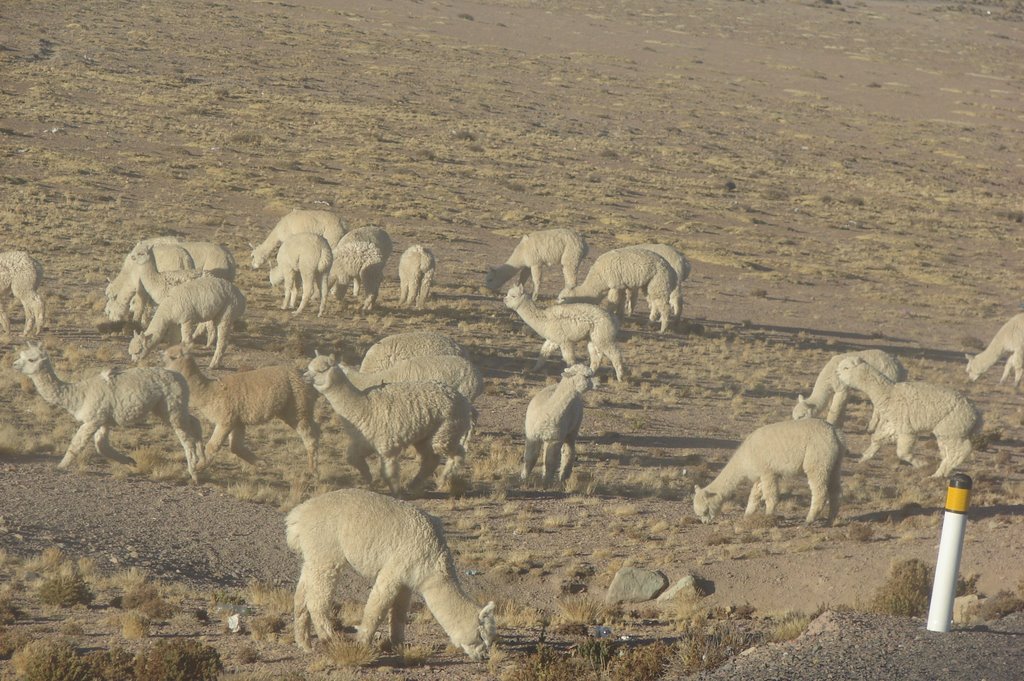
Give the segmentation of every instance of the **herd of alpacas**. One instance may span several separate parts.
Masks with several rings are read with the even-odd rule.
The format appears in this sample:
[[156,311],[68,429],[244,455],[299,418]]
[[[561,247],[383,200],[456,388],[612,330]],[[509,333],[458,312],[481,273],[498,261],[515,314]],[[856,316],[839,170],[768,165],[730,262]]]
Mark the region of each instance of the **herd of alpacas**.
[[[110,445],[109,430],[157,416],[171,427],[185,452],[187,471],[193,482],[225,441],[233,454],[252,464],[257,457],[245,444],[245,427],[280,419],[301,437],[311,475],[317,475],[321,430],[314,406],[321,394],[337,414],[347,442],[344,457],[368,485],[373,478],[367,461],[378,456],[381,479],[396,498],[401,494],[400,457],[411,446],[420,461],[408,491],[421,492],[444,460],[439,487],[463,464],[477,414],[473,402],[483,391],[483,378],[461,345],[435,332],[400,333],[383,338],[367,351],[359,367],[340,364],[333,355],[315,355],[304,372],[292,366],[271,366],[210,377],[197,365],[193,343],[202,336],[214,351],[208,369],[220,368],[233,326],[245,313],[246,297],[234,284],[236,262],[224,246],[162,237],[138,242],[106,289],[106,315],[145,326],[129,342],[129,356],[137,363],[177,329],[181,342],[162,351],[164,367],[111,368],[73,384],[59,379],[43,346],[30,340],[12,365],[31,379],[41,399],[64,408],[80,423],[58,467],[66,468],[80,457],[91,439],[100,456],[129,466],[136,462]],[[644,292],[651,320],[664,332],[682,317],[682,283],[690,274],[690,261],[671,245],[647,244],[616,249],[599,256],[580,284],[576,280],[589,247],[581,235],[569,229],[550,229],[525,235],[504,264],[488,269],[483,284],[495,293],[510,283],[503,302],[543,339],[535,369],[558,349],[567,367],[559,381],[536,392],[526,410],[522,479],[542,460],[545,485],[570,477],[587,393],[605,356],[621,382],[627,371],[617,341],[618,329]],[[932,477],[947,476],[967,458],[981,423],[980,413],[962,392],[925,382],[908,380],[899,359],[879,349],[837,354],[823,367],[808,397],[799,396],[791,420],[767,425],[750,433],[712,483],[694,489],[693,512],[707,524],[742,486],[752,484],[745,513],[776,511],[779,479],[805,474],[811,493],[808,525],[828,506],[826,520],[830,525],[839,511],[844,443],[837,429],[851,388],[866,395],[872,404],[871,441],[861,460],[871,459],[882,445],[895,441],[898,458],[918,468],[927,462],[911,453],[917,434],[933,433],[942,459]],[[311,627],[321,641],[332,639],[331,597],[345,564],[374,581],[358,632],[359,641],[370,642],[386,616],[390,618],[390,643],[401,645],[412,595],[417,592],[453,642],[475,660],[483,658],[497,636],[493,602],[481,608],[463,592],[439,521],[406,501],[356,489],[326,492],[299,505],[287,515],[287,544],[304,559],[294,605],[296,643],[311,649]],[[275,258],[268,279],[283,290],[282,308],[300,314],[312,299],[323,316],[330,295],[341,300],[349,287],[364,311],[375,306],[393,242],[385,231],[371,226],[352,230],[328,210],[295,210],[282,218],[262,243],[252,246],[252,268],[259,269]],[[26,336],[43,328],[42,265],[26,252],[0,252],[0,293],[10,291],[24,306]],[[1017,314],[997,332],[986,350],[968,358],[967,371],[973,381],[1009,352],[1003,382],[1013,367],[1017,385],[1024,375],[1024,314]],[[436,262],[430,249],[413,244],[399,258],[400,305],[422,307],[429,298]],[[544,266],[561,266],[564,285],[554,305],[537,304]],[[586,341],[590,367],[576,363],[577,345]],[[212,434],[204,444],[201,425],[190,406],[212,425]],[[0,307],[0,322],[9,334],[9,319]]]

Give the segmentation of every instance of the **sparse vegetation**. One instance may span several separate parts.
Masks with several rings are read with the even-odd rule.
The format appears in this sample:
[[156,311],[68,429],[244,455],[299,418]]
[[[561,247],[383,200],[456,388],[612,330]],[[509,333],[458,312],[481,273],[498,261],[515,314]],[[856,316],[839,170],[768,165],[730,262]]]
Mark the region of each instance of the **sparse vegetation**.
[[886,581],[875,594],[870,605],[871,610],[880,613],[914,617],[924,615],[927,610],[933,578],[933,569],[919,559],[910,559],[896,563],[891,567]]

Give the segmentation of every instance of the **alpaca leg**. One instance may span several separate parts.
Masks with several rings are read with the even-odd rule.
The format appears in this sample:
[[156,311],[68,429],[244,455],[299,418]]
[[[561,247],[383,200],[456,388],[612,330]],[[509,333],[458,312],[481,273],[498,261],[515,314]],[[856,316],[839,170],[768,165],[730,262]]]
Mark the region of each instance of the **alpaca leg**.
[[521,474],[521,479],[527,479],[535,465],[542,449],[543,441],[536,439],[527,439],[524,451],[523,464]]
[[602,353],[608,356],[615,371],[617,381],[622,381],[625,373],[621,355],[617,345],[613,343],[606,346],[602,349]]
[[1015,377],[1014,383],[1015,387],[1020,385],[1022,378],[1024,378],[1024,353],[1019,349],[1013,353],[1008,361],[1012,363],[1014,369]]
[[875,431],[872,435],[870,443],[867,449],[861,454],[860,463],[873,458],[882,445],[891,440],[894,435],[891,431],[888,423],[882,423]]
[[312,422],[304,420],[293,426],[300,436],[307,454],[307,466],[308,470],[312,475],[316,476],[318,472],[318,462],[320,431],[318,426],[315,421]]
[[[331,604],[338,568],[322,568],[311,566],[306,562],[303,566],[299,582],[300,586],[296,591],[295,604],[296,640],[301,645],[299,638],[302,629],[306,629],[306,622],[300,622],[300,616],[307,621],[311,621],[316,634],[322,642],[331,640],[335,634],[331,619]],[[300,592],[304,598],[300,606]]]
[[434,472],[439,464],[440,458],[436,452],[432,443],[429,441],[417,443],[414,446],[420,457],[420,466],[418,472],[410,483],[409,488],[414,491],[421,491],[423,486]]
[[748,497],[747,505],[745,511],[745,515],[750,515],[756,512],[763,498],[762,491],[762,485],[760,480],[755,480],[752,486],[751,491]]
[[25,322],[22,334],[23,335],[27,336],[32,328],[33,324],[33,314],[28,297],[24,293],[18,296],[24,312],[24,318]]
[[558,480],[564,482],[569,478],[572,472],[576,457],[576,449],[575,444],[576,438],[576,434],[570,434],[566,439],[561,448],[561,457]]
[[564,284],[565,288],[571,288],[576,286],[576,273],[577,269],[571,258],[566,258],[564,257],[561,263]]
[[681,317],[681,303],[680,301],[681,295],[678,289],[676,289],[670,294],[669,301],[670,310],[673,320],[678,322]]
[[101,426],[94,434],[93,439],[96,450],[103,457],[122,464],[134,466],[136,463],[134,459],[125,455],[113,447],[109,442],[109,428],[106,426]]
[[282,282],[283,294],[282,302],[280,308],[283,310],[289,309],[289,300],[291,296],[292,284],[291,276],[286,274]]
[[346,453],[346,461],[357,470],[364,483],[369,486],[372,482],[372,477],[366,459],[365,453],[358,448],[350,445]]
[[1008,357],[1006,362],[999,382],[1001,384],[1005,382],[1009,376],[1009,374],[1013,365],[1014,357],[1016,353],[1013,353]]
[[631,316],[638,308],[639,292],[639,288],[630,288],[626,290],[626,298],[625,302],[626,308],[624,311],[627,316]]
[[811,494],[811,500],[809,510],[805,520],[805,525],[811,525],[818,516],[823,508],[829,496],[828,481],[823,485],[816,481],[812,483],[810,477],[808,480]]
[[[840,387],[833,395],[830,404],[829,410],[826,418],[826,422],[832,425],[838,425],[843,414],[848,397],[848,389],[844,387]],[[875,430],[869,423],[869,431]]]
[[89,422],[85,422],[78,429],[70,442],[65,454],[57,468],[66,468],[72,464],[80,451],[84,448],[86,444],[102,426],[102,423]]
[[393,451],[391,452],[381,453],[381,476],[388,485],[392,493],[395,497],[399,497],[401,490],[400,457],[402,451]]
[[971,452],[972,445],[969,439],[954,439],[938,439],[938,444],[942,460],[939,467],[931,477],[945,477],[949,475],[965,461]]
[[590,369],[596,374],[597,370],[600,366],[603,355],[601,351],[597,345],[590,341],[588,341],[587,346],[588,354],[590,361]]
[[218,368],[220,367],[224,351],[230,331],[232,320],[230,314],[225,313],[217,327],[217,337],[215,350],[209,366],[210,369]]
[[308,652],[312,652],[312,647],[310,629],[312,621],[306,600],[307,596],[306,591],[307,571],[303,569],[297,584],[293,600],[294,636],[297,645]]
[[913,456],[912,451],[916,439],[914,434],[901,433],[896,436],[896,443],[897,455],[898,459],[909,463],[915,467],[920,467],[926,464],[923,458],[919,460]]
[[230,427],[223,425],[225,424],[217,423],[206,446],[206,453],[207,457],[212,457],[219,449],[225,440],[230,435],[231,431]]
[[831,526],[837,516],[840,504],[842,488],[841,481],[841,466],[838,460],[830,472],[827,489],[829,510],[827,518],[827,525]]
[[778,488],[778,478],[773,475],[766,475],[761,478],[761,493],[765,503],[765,511],[768,516],[773,516],[778,502],[779,491]]
[[257,459],[254,453],[245,445],[245,438],[246,426],[243,424],[238,424],[232,429],[228,435],[229,450],[238,457],[251,465],[256,465]]
[[399,588],[398,592],[393,600],[390,611],[390,642],[393,648],[404,644],[404,633],[413,594],[412,590],[404,586]]
[[431,292],[433,277],[434,275],[432,271],[424,273],[420,282],[416,304],[417,308],[422,309]]
[[559,345],[559,349],[566,366],[570,366],[574,365],[576,360],[574,343],[570,341],[563,344]]
[[323,273],[320,278],[319,285],[320,302],[318,312],[318,317],[323,317],[326,309],[327,299],[327,287],[328,273]]
[[539,298],[542,280],[541,265],[534,265],[530,267],[530,273],[533,285],[532,299],[535,301]]
[[535,371],[543,369],[546,359],[550,357],[558,347],[558,345],[551,341],[545,340],[541,347],[538,358],[533,368]]
[[298,314],[302,312],[307,304],[311,295],[313,286],[312,280],[308,278],[307,274],[304,271],[301,275],[301,284],[302,288],[300,301],[298,307],[293,312],[293,314]]
[[399,579],[385,572],[378,573],[378,575],[369,595],[363,614],[363,618],[358,630],[357,639],[360,643],[371,644],[374,635],[391,609],[393,602],[404,587]]
[[556,441],[546,441],[544,444],[544,469],[543,482],[545,487],[551,484],[555,478],[558,470],[560,450],[560,442]]
[[[190,321],[185,321],[180,324],[179,331],[181,342],[189,342],[195,337],[195,331],[193,323]],[[153,338],[153,343],[157,342],[159,339]]]
[[5,305],[0,305],[0,326],[2,326],[4,335],[10,333],[10,328],[9,319],[5,309]]
[[411,286],[410,282],[406,279],[400,279],[400,294],[398,302],[398,306],[407,306],[409,298],[411,294],[410,290]]

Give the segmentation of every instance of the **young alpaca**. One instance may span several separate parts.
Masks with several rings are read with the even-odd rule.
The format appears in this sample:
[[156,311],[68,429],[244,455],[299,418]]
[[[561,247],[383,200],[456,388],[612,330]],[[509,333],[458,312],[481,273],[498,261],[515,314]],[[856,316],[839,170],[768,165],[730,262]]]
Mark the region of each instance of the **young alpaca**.
[[46,402],[63,408],[82,424],[70,442],[59,468],[66,468],[73,463],[90,438],[101,456],[120,463],[135,465],[134,460],[116,450],[109,442],[109,432],[112,427],[141,423],[149,414],[156,415],[173,429],[185,452],[187,470],[193,481],[197,481],[197,473],[204,459],[201,424],[189,412],[189,390],[185,379],[177,373],[159,368],[112,369],[76,383],[66,383],[56,376],[47,353],[37,344],[30,343],[13,364],[14,368],[29,376],[39,394]]
[[[683,301],[683,282],[688,279],[691,271],[691,264],[685,255],[670,245],[653,243],[649,243],[625,247],[627,249],[637,249],[650,251],[664,258],[676,274],[677,286],[670,294],[669,303],[673,319],[678,323],[682,319]],[[639,291],[638,287],[626,290],[614,289],[609,291],[608,299],[615,309],[622,307],[625,316],[630,316],[636,307]],[[620,303],[620,296],[625,296],[624,301]]]
[[586,339],[590,360],[590,367],[595,373],[600,364],[602,356],[607,356],[614,367],[617,380],[621,381],[624,374],[621,354],[615,340],[618,328],[616,321],[607,311],[589,303],[571,303],[555,305],[545,309],[539,308],[525,293],[522,284],[516,284],[510,288],[505,297],[505,304],[519,315],[524,322],[545,339],[534,369],[538,370],[543,366],[545,358],[558,348],[568,366],[575,364],[575,343]]
[[711,522],[718,513],[724,501],[732,497],[740,485],[750,481],[754,482],[745,511],[746,515],[754,513],[763,498],[767,515],[773,515],[778,501],[778,481],[780,477],[797,475],[801,470],[806,474],[811,492],[811,503],[805,522],[809,525],[817,518],[827,501],[829,508],[826,524],[831,525],[838,513],[841,491],[841,461],[846,449],[834,428],[824,421],[817,419],[804,419],[796,421],[783,421],[758,428],[746,438],[714,480],[704,488],[695,485],[693,504],[695,514],[705,523]]
[[480,371],[468,360],[462,357],[441,355],[418,357],[402,360],[378,372],[363,372],[354,367],[339,365],[356,388],[363,390],[372,386],[407,381],[438,381],[452,387],[472,402],[483,392],[484,385]]
[[422,308],[424,303],[429,296],[433,278],[435,273],[436,263],[433,253],[428,249],[419,245],[415,245],[408,248],[402,255],[399,262],[400,295],[399,306],[414,305],[418,308]]
[[861,462],[872,458],[883,444],[895,440],[899,459],[917,467],[926,464],[923,460],[912,456],[911,451],[918,433],[932,432],[935,436],[942,461],[931,477],[945,477],[963,462],[972,451],[971,435],[980,430],[981,416],[972,403],[959,391],[920,381],[893,383],[860,357],[849,357],[839,362],[835,373],[842,384],[866,393],[871,400],[878,418],[878,424],[871,438],[870,444],[861,457]]
[[278,418],[299,434],[306,450],[308,471],[315,475],[317,471],[320,428],[314,417],[317,392],[303,380],[301,372],[293,366],[269,366],[227,375],[217,380],[210,379],[199,370],[188,344],[182,344],[163,351],[165,368],[180,373],[188,383],[192,404],[215,426],[204,453],[208,458],[214,455],[226,438],[231,452],[252,465],[256,463],[255,455],[245,444],[245,426],[266,423]]
[[296,643],[303,649],[312,651],[310,626],[323,643],[337,636],[332,624],[332,598],[346,564],[363,577],[374,581],[358,630],[358,642],[369,644],[386,617],[390,617],[390,643],[395,648],[404,642],[405,624],[413,594],[421,594],[435,620],[441,625],[453,643],[475,661],[485,658],[497,635],[493,601],[481,609],[463,592],[440,520],[423,512],[412,504],[362,490],[346,489],[326,493],[298,505],[286,517],[287,545],[302,557],[303,563],[294,598],[294,630]]
[[677,280],[675,272],[665,259],[656,253],[643,249],[621,248],[604,253],[595,261],[582,284],[564,289],[559,295],[559,301],[577,298],[599,301],[609,291],[619,289],[638,289],[644,291],[650,308],[650,321],[661,320],[660,332],[665,331],[671,318],[670,297],[677,288]]
[[582,365],[573,365],[564,371],[561,381],[557,384],[545,387],[532,398],[527,409],[524,429],[526,441],[521,478],[525,480],[529,476],[543,449],[544,455],[544,485],[549,485],[555,478],[556,473],[560,482],[566,481],[571,474],[576,455],[575,444],[583,418],[583,405],[582,395],[593,388],[593,371]]
[[180,327],[182,341],[192,339],[192,328],[196,324],[212,320],[216,327],[216,347],[208,368],[219,368],[233,323],[244,316],[246,301],[244,295],[230,282],[211,276],[204,277],[175,286],[159,306],[150,323],[143,333],[135,333],[128,348],[132,360],[137,362],[174,327]]
[[370,311],[375,304],[383,278],[383,272],[386,262],[386,258],[378,246],[372,243],[363,241],[344,241],[333,249],[333,264],[330,270],[327,286],[332,290],[337,298],[342,299],[347,283],[352,282],[353,295],[358,296],[362,290],[362,299],[361,310]]
[[[841,421],[848,398],[848,388],[838,380],[835,370],[841,360],[850,357],[859,357],[876,369],[891,382],[903,382],[906,378],[906,370],[896,357],[881,350],[870,349],[866,350],[834,355],[825,365],[816,379],[811,393],[806,399],[800,394],[792,413],[793,420],[811,417],[819,417],[828,403],[829,407],[825,420],[832,425],[838,425]],[[877,425],[877,415],[873,409],[868,428],[869,432],[873,432]]]
[[415,448],[421,459],[420,469],[410,484],[410,489],[419,490],[438,466],[441,453],[449,458],[440,480],[442,484],[465,459],[464,443],[472,427],[472,407],[469,401],[451,387],[435,381],[418,381],[394,383],[370,387],[364,390],[357,389],[336,364],[334,356],[316,356],[310,363],[304,376],[328,401],[340,418],[349,443],[345,459],[357,469],[367,485],[373,480],[365,459],[375,452],[380,458],[381,476],[396,496],[400,493],[400,453],[410,445]]
[[505,263],[497,267],[489,267],[485,276],[484,284],[490,291],[496,291],[518,273],[520,285],[525,283],[528,272],[533,284],[532,300],[537,300],[540,292],[542,266],[561,265],[565,289],[576,286],[579,268],[588,251],[588,245],[580,234],[570,229],[559,228],[536,232],[523,236]]
[[1005,353],[1010,353],[999,383],[1005,382],[1012,367],[1015,375],[1014,385],[1019,386],[1024,375],[1024,313],[1020,313],[1008,320],[995,334],[986,349],[976,355],[964,354],[968,362],[966,370],[971,381],[975,381],[998,361]]
[[[38,335],[44,322],[44,302],[38,291],[43,275],[43,270],[41,264],[24,251],[8,251],[0,253],[0,294],[9,291],[21,302],[25,316],[25,324],[22,335]],[[3,306],[0,306],[0,323],[4,334],[10,333],[10,323]]]
[[469,359],[466,351],[456,342],[447,336],[436,332],[406,332],[383,337],[367,350],[359,368],[360,372],[367,373],[381,372],[399,362],[417,357],[428,356],[455,356]]
[[295,209],[281,218],[263,242],[258,246],[254,246],[250,243],[252,250],[252,269],[260,269],[273,253],[275,248],[288,237],[300,233],[311,233],[319,235],[326,239],[332,248],[340,241],[347,231],[343,221],[335,215],[327,211]]
[[284,298],[281,306],[282,310],[290,309],[295,306],[297,294],[297,279],[301,280],[302,289],[300,302],[294,313],[301,313],[310,299],[313,290],[318,287],[320,294],[320,303],[317,317],[323,317],[327,298],[328,282],[334,258],[331,246],[325,238],[319,235],[310,233],[300,233],[286,237],[278,250],[275,267],[270,270],[269,279],[273,287],[283,283]]

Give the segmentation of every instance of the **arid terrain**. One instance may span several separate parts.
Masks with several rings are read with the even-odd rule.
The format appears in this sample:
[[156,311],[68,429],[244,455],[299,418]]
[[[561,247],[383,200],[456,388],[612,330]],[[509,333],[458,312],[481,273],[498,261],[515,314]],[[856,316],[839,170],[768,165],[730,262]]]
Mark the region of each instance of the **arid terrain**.
[[[996,365],[974,383],[966,377],[964,353],[977,353],[1024,302],[1020,263],[1024,232],[1024,7],[1021,2],[637,0],[324,0],[128,3],[7,0],[0,8],[0,250],[26,250],[43,263],[47,321],[40,339],[65,380],[128,364],[128,333],[104,319],[104,287],[138,239],[164,235],[222,243],[234,254],[248,309],[216,375],[333,352],[350,364],[387,333],[440,330],[465,346],[487,382],[469,452],[470,487],[463,497],[436,490],[412,502],[442,519],[465,586],[480,602],[497,601],[503,642],[489,663],[473,663],[452,647],[421,604],[414,608],[405,663],[389,652],[367,667],[293,645],[290,601],[300,563],[284,545],[284,513],[312,494],[363,484],[345,460],[336,416],[321,399],[324,439],[320,483],[309,483],[301,441],[281,422],[248,429],[257,467],[222,452],[197,485],[189,484],[182,451],[169,428],[158,422],[112,431],[111,442],[138,461],[134,468],[92,458],[75,472],[55,468],[78,424],[64,411],[45,403],[11,364],[23,346],[21,306],[5,293],[13,333],[0,337],[0,601],[0,642],[65,638],[82,651],[120,647],[135,653],[158,641],[187,636],[214,646],[230,679],[525,679],[539,649],[577,658],[593,625],[609,626],[620,652],[658,641],[680,647],[702,625],[727,627],[755,649],[702,678],[961,678],[1014,679],[1021,670],[1022,615],[982,618],[945,636],[925,634],[921,619],[880,615],[873,604],[893,565],[912,558],[934,565],[946,482],[927,477],[939,463],[934,437],[918,438],[927,468],[898,464],[892,445],[862,464],[871,404],[854,395],[841,428],[851,453],[843,461],[843,501],[835,526],[803,526],[810,496],[804,479],[788,480],[776,519],[743,516],[746,487],[713,524],[701,525],[692,512],[693,486],[708,484],[751,430],[787,418],[832,354],[882,348],[899,356],[911,377],[963,390],[985,416],[979,445],[963,469],[975,480],[961,570],[982,596],[1024,596],[1024,398]],[[531,370],[542,341],[482,285],[486,266],[501,264],[524,233],[557,227],[577,229],[591,245],[584,269],[607,249],[647,242],[674,244],[691,260],[682,327],[659,335],[641,307],[619,334],[629,377],[618,383],[606,364],[586,402],[579,461],[563,490],[519,479],[525,409],[532,395],[560,374],[559,361]],[[249,268],[250,249],[293,207],[333,210],[351,227],[382,226],[396,243],[377,310],[362,314],[353,300],[331,300],[327,315],[284,312],[264,270]],[[604,595],[615,571],[628,564],[700,579],[707,594],[698,600],[604,608]],[[414,242],[430,247],[439,260],[434,296],[423,311],[398,307],[397,255]],[[94,597],[88,606],[56,607],[39,601],[40,584],[62,570],[82,575]],[[339,618],[351,633],[370,585],[355,575],[339,595]],[[165,605],[132,620],[123,596],[145,582]],[[549,268],[540,305],[554,304],[562,276]],[[676,656],[663,678],[682,678],[699,669]],[[16,679],[15,664],[0,658],[0,676]],[[226,624],[241,611],[239,633]]]

